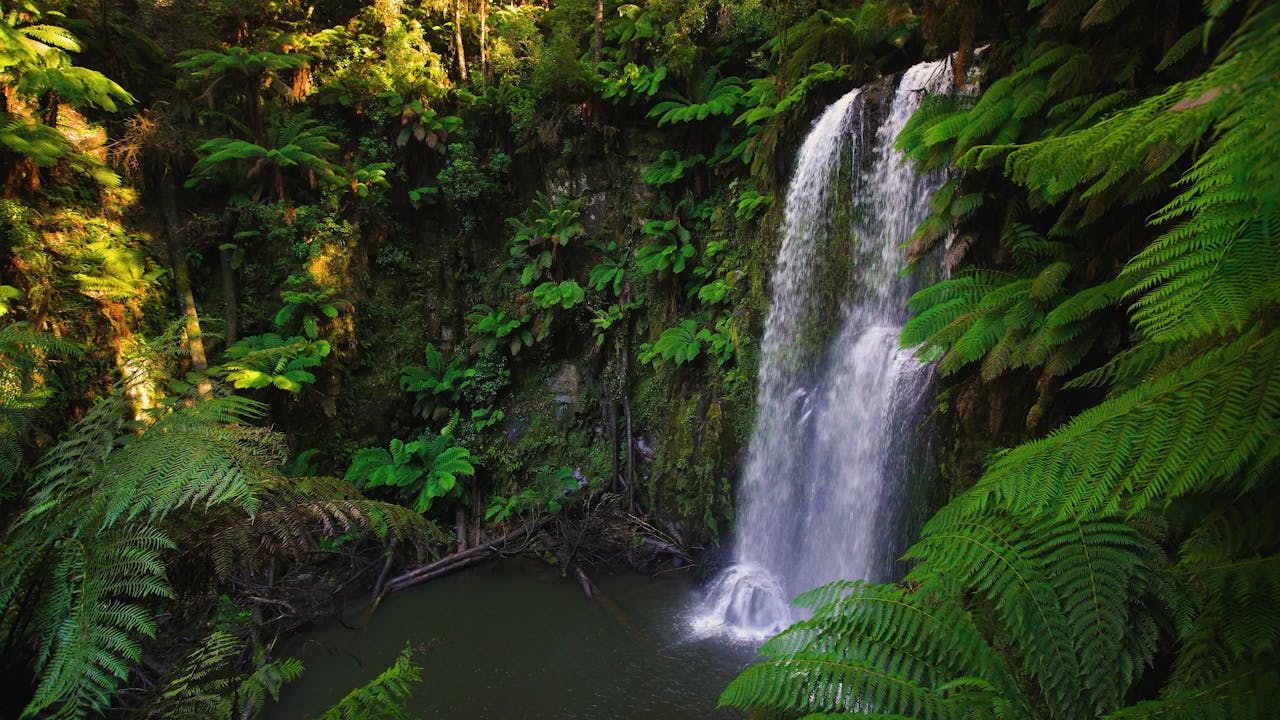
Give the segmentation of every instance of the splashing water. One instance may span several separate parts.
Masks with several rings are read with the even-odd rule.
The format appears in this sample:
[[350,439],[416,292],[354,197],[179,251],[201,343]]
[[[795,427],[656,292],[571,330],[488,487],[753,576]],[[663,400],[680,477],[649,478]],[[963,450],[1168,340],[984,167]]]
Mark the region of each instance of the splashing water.
[[[814,123],[801,148],[786,200],[782,242],[772,282],[772,301],[762,345],[757,419],[739,492],[739,525],[733,564],[713,582],[694,626],[700,632],[723,632],[754,640],[774,634],[796,619],[787,601],[800,592],[840,578],[887,581],[903,545],[904,487],[922,402],[931,392],[932,371],[898,346],[911,281],[899,276],[905,260],[901,246],[926,213],[929,196],[943,181],[939,174],[918,175],[892,144],[923,96],[951,88],[949,61],[918,64],[905,72],[874,135],[867,90],[855,89],[832,104]],[[835,300],[842,323],[834,337],[821,337],[836,310],[823,294],[824,276],[843,274],[847,292]]]

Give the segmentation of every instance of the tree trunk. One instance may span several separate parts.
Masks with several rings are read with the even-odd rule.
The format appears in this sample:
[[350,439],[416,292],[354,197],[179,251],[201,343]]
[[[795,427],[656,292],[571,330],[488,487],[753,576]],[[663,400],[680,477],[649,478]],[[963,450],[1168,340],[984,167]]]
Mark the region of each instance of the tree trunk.
[[202,377],[196,388],[201,400],[212,398],[212,387],[207,377],[208,363],[190,279],[189,268],[182,239],[177,230],[177,219],[173,177],[170,169],[165,168],[158,183],[164,219],[167,243],[174,280],[175,290],[184,322],[184,329],[193,372]]
[[487,80],[489,76],[488,70],[487,25],[487,14],[488,0],[480,0],[479,5],[479,15],[480,29],[479,44],[480,60],[482,76]]
[[457,552],[462,552],[467,549],[466,520],[466,513],[463,505],[459,504],[455,510],[455,532],[457,540]]
[[49,91],[44,96],[42,103],[43,107],[42,118],[44,124],[56,130],[59,122],[59,108],[60,104],[59,99],[56,93]]
[[602,41],[604,10],[603,0],[596,0],[595,7],[593,38],[593,70],[599,67],[602,57]]
[[238,305],[235,270],[233,266],[233,250],[230,246],[234,238],[236,223],[235,216],[232,212],[228,212],[224,220],[224,239],[220,252],[220,263],[224,306],[225,344],[229,346],[235,343],[238,338]]
[[454,41],[459,79],[460,82],[466,82],[467,76],[467,72],[461,24],[462,20],[463,0],[453,0],[453,13]]

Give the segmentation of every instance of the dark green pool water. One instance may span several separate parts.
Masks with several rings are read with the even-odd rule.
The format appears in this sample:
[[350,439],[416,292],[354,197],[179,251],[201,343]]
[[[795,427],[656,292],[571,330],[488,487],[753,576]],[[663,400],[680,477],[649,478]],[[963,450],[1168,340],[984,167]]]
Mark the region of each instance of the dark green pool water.
[[316,628],[296,638],[280,653],[300,658],[307,668],[303,678],[285,689],[272,717],[294,720],[315,716],[354,687],[367,682],[388,666],[407,641],[425,648],[417,657],[425,678],[414,698],[413,710],[422,717],[456,720],[592,719],[741,718],[741,714],[714,708],[720,692],[755,655],[755,647],[717,638],[696,638],[687,627],[686,616],[697,593],[691,575],[682,572],[651,578],[634,574],[594,575],[593,579],[609,602],[588,601],[576,582],[561,577],[558,570],[538,563],[506,560],[461,572],[390,596],[371,618],[361,611],[337,624]]

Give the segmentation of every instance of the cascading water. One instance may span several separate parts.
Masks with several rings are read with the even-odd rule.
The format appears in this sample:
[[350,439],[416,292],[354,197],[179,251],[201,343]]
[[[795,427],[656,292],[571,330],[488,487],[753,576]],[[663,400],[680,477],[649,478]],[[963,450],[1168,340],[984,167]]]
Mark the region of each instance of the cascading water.
[[[919,175],[891,145],[924,95],[951,88],[949,61],[917,64],[904,74],[874,135],[865,90],[855,89],[835,102],[816,120],[801,148],[786,200],[782,242],[772,283],[772,300],[762,345],[757,420],[739,493],[740,519],[734,561],[711,585],[702,615],[694,622],[702,631],[723,631],[754,639],[773,634],[794,620],[787,601],[800,592],[840,578],[886,581],[901,547],[905,481],[921,402],[931,386],[931,370],[898,346],[910,281],[899,276],[904,260],[901,245],[926,212],[928,198],[942,180],[936,175]],[[840,330],[827,341],[820,331],[838,311],[822,293],[822,276],[843,265],[853,266],[839,310]]]

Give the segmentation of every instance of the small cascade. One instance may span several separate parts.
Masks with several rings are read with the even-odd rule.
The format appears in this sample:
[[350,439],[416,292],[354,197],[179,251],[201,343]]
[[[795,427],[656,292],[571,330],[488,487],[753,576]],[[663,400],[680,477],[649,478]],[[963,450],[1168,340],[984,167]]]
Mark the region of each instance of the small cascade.
[[[902,548],[905,488],[922,402],[930,394],[932,371],[898,345],[911,286],[900,274],[905,261],[901,245],[925,214],[929,197],[943,179],[937,175],[920,175],[904,163],[892,143],[925,95],[951,89],[950,63],[944,60],[916,65],[904,73],[880,122],[875,124],[866,89],[854,89],[831,105],[814,123],[801,148],[786,199],[782,241],[772,282],[772,300],[762,344],[757,419],[739,491],[739,524],[733,563],[711,584],[695,629],[760,640],[795,621],[789,602],[798,593],[837,579],[888,580]],[[834,301],[822,290],[833,282],[847,287]],[[824,332],[834,316],[840,319],[837,333]]]

